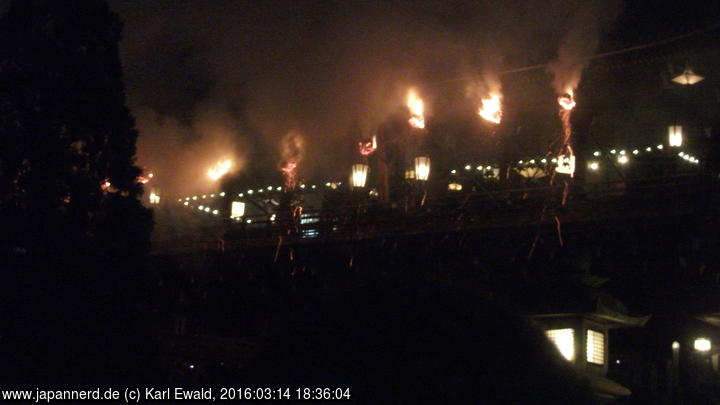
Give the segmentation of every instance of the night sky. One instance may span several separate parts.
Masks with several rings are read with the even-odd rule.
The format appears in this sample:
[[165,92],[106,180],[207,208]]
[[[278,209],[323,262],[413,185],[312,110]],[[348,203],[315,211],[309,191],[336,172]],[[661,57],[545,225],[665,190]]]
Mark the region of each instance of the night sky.
[[[414,85],[425,100],[428,120],[476,120],[474,88],[483,85],[486,74],[556,60],[562,43],[570,43],[571,58],[654,41],[709,26],[720,12],[719,2],[701,1],[674,2],[661,7],[656,1],[384,1],[194,1],[160,0],[145,2],[115,0],[108,2],[125,22],[122,54],[128,100],[140,131],[138,163],[158,173],[160,184],[172,193],[186,193],[209,187],[204,176],[197,173],[227,154],[240,163],[238,167],[266,181],[275,177],[281,138],[293,129],[301,132],[307,141],[306,159],[301,165],[301,176],[323,180],[334,176],[353,156],[356,139],[367,137],[388,115],[402,113],[406,89]],[[552,76],[548,71],[545,93],[526,95],[535,98],[552,97]]]

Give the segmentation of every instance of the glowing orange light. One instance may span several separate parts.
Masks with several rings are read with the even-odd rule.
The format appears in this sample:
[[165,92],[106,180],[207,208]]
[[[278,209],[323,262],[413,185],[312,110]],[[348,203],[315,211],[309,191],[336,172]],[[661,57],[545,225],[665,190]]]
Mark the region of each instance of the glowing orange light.
[[296,174],[297,164],[296,162],[288,161],[280,168],[283,174],[285,187],[289,189],[293,189],[296,184]]
[[482,107],[478,109],[478,114],[484,119],[493,123],[498,124],[502,121],[502,112],[500,96],[497,94],[491,94],[490,98],[482,99]]
[[110,183],[109,179],[105,179],[101,184],[100,186],[102,191],[107,191],[109,190],[111,186],[111,181]]
[[418,97],[414,90],[410,90],[408,93],[407,102],[407,106],[410,111],[411,117],[408,121],[410,125],[414,128],[425,128],[424,108],[424,104],[422,99]]
[[360,149],[360,154],[364,156],[369,156],[373,154],[377,148],[377,140],[374,134],[371,142],[358,142],[358,146]]
[[228,159],[227,160],[219,161],[208,170],[207,175],[212,179],[210,180],[216,181],[222,177],[229,172],[233,165],[233,162]]

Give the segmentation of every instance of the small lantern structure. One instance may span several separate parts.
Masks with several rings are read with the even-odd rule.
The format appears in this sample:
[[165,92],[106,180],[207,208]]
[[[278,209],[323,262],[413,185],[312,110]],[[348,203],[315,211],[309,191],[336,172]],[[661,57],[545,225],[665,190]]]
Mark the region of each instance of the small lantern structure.
[[678,125],[672,125],[668,127],[669,146],[674,147],[678,147],[682,146],[683,141],[682,126]]
[[354,164],[352,166],[351,183],[352,187],[357,188],[364,188],[366,184],[368,172],[369,170],[369,166],[365,164]]
[[528,179],[537,179],[545,177],[546,175],[545,171],[541,167],[533,166],[530,166],[519,169],[515,169],[521,177]]
[[149,197],[149,203],[153,205],[158,205],[160,202],[160,197],[159,192],[153,189],[150,194]]
[[693,70],[688,67],[680,74],[672,79],[673,82],[683,85],[693,85],[705,79],[701,76],[694,73]]
[[430,163],[431,165],[430,157],[426,156],[419,156],[421,157],[416,157],[414,161],[415,165],[415,176],[416,180],[421,181],[427,181],[429,177],[430,171]]
[[627,396],[631,394],[630,390],[614,381],[606,378],[609,363],[608,336],[611,329],[626,327],[642,327],[649,320],[649,316],[643,317],[634,317],[625,314],[621,303],[615,299],[605,294],[601,294],[584,302],[555,306],[533,316],[536,323],[544,330],[548,340],[556,346],[560,355],[565,359],[581,374],[587,377],[594,392],[599,398],[608,399]]
[[231,213],[230,218],[234,219],[238,219],[244,216],[245,212],[245,202],[233,201],[231,204]]

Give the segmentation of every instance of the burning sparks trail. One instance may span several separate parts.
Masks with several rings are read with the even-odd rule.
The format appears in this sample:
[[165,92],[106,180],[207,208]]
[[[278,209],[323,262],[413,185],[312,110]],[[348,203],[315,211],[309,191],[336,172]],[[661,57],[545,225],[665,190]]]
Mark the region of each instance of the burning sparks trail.
[[563,140],[562,147],[559,154],[571,159],[574,154],[571,145],[572,128],[571,121],[571,114],[572,110],[576,105],[573,90],[566,90],[566,93],[558,97],[558,102],[561,108],[559,112],[559,116],[563,127]]
[[280,169],[282,173],[284,181],[284,185],[287,190],[294,189],[297,183],[297,169],[304,156],[304,140],[301,134],[295,131],[290,131],[281,141],[281,150],[282,160],[280,163]]
[[376,136],[373,136],[371,142],[360,142],[358,143],[359,147],[359,151],[362,156],[367,157],[369,156],[376,151],[377,147],[377,143]]
[[213,181],[217,181],[222,177],[229,172],[233,165],[232,161],[228,159],[218,162],[208,170],[207,174]]
[[292,161],[287,161],[281,168],[283,175],[284,180],[284,184],[287,189],[293,189],[296,184],[296,175],[297,163]]
[[478,113],[482,118],[495,124],[499,124],[502,119],[502,113],[501,100],[499,94],[491,94],[490,98],[482,99],[482,107],[479,108]]
[[424,105],[423,100],[416,94],[414,90],[410,90],[408,94],[407,101],[407,106],[410,111],[411,117],[408,121],[411,127],[421,129],[425,128]]

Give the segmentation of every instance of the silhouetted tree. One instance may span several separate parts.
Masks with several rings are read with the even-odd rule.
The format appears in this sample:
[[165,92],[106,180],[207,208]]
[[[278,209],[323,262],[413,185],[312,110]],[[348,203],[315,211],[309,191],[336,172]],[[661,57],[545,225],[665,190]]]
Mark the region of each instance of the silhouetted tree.
[[[136,179],[142,171],[133,164],[137,134],[133,119],[125,103],[118,47],[122,25],[103,0],[19,0],[12,2],[0,22],[0,229],[0,249],[7,265],[2,274],[2,295],[10,301],[2,314],[11,321],[5,338],[6,346],[16,360],[13,376],[26,375],[27,381],[40,382],[41,370],[81,370],[91,376],[96,370],[93,366],[101,364],[120,370],[113,359],[121,359],[124,338],[116,339],[128,330],[120,320],[127,317],[127,303],[137,272],[148,249],[152,221],[150,211],[142,207],[138,199],[143,189]],[[77,382],[83,378],[83,373],[48,373],[58,381]],[[108,352],[121,355],[107,358]]]

